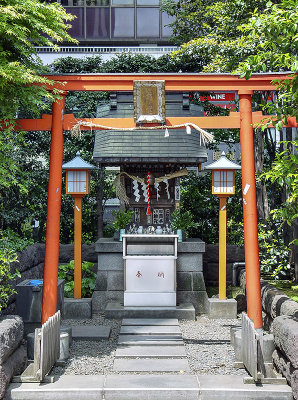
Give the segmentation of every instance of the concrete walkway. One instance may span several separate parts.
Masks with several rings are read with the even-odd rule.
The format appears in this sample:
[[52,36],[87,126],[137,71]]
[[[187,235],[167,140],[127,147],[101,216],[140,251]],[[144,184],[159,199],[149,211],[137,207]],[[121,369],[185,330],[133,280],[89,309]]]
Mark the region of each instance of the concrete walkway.
[[114,366],[114,372],[179,372],[190,371],[182,337],[179,326],[178,319],[123,319],[118,342],[118,347],[116,351]]

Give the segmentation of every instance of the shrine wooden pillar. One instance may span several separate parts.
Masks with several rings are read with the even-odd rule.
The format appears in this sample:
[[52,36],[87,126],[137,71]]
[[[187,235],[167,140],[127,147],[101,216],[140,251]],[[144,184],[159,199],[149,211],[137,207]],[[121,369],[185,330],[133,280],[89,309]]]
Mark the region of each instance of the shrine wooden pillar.
[[248,90],[239,90],[240,132],[241,155],[242,175],[243,206],[244,228],[245,254],[246,281],[247,301],[247,307],[248,317],[253,320],[255,329],[262,328],[262,314],[261,295],[260,278],[259,255],[257,217],[255,173],[254,142],[253,137],[252,114],[252,108],[251,97],[254,91]]
[[65,93],[60,100],[53,102],[52,109],[52,120],[51,141],[50,152],[49,175],[48,192],[47,215],[46,235],[45,254],[43,290],[42,311],[41,324],[45,323],[51,316],[55,314],[57,307],[57,291],[58,273],[59,251],[60,223],[61,196],[62,180],[63,143],[63,119],[65,99]]

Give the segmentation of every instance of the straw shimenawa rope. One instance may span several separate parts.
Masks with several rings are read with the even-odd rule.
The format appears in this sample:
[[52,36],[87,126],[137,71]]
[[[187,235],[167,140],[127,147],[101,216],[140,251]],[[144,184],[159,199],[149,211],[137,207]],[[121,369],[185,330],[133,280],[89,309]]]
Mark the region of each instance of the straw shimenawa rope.
[[189,127],[194,129],[200,132],[200,146],[203,141],[204,145],[213,141],[213,135],[197,126],[196,124],[192,123],[186,123],[177,125],[167,126],[165,125],[149,127],[139,126],[131,128],[119,128],[106,126],[87,121],[78,121],[71,129],[71,135],[77,137],[81,137],[81,131],[80,127],[82,126],[86,127],[90,127],[92,132],[92,128],[99,128],[103,130],[126,131],[156,130],[174,129],[181,128],[185,127],[185,128]]
[[[121,176],[125,175],[131,179],[136,181],[140,183],[140,184],[145,183],[146,179],[147,178],[142,178],[129,174],[125,172],[121,172],[121,173],[117,175],[114,181],[115,190],[116,192],[116,196],[127,205],[129,204],[129,200],[126,194],[126,190],[122,182],[121,181]],[[155,178],[155,183],[160,183],[164,181],[165,179],[169,180],[178,177],[180,177],[188,175],[188,172],[186,168],[177,171],[170,174],[167,174],[161,177]]]

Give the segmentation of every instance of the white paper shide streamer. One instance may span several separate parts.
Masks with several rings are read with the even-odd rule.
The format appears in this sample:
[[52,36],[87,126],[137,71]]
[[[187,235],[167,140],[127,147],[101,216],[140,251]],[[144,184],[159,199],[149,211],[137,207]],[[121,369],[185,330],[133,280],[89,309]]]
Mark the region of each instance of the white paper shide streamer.
[[147,186],[145,183],[144,183],[142,183],[143,197],[144,195],[145,202],[148,202]]
[[158,201],[160,197],[159,192],[160,188],[159,190],[159,183],[155,182],[154,185],[155,190],[156,189],[157,199]]
[[136,202],[139,202],[140,198],[140,194],[138,186],[138,182],[135,180],[133,180],[133,187],[135,199]]
[[164,179],[163,182],[164,182],[166,186],[166,190],[168,199],[170,199],[169,184],[167,179]]

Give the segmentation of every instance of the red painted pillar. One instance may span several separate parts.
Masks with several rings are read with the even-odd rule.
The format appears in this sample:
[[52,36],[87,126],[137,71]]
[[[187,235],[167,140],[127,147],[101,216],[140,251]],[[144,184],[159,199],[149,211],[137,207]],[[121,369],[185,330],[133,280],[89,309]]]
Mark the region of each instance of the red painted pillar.
[[243,204],[244,228],[245,253],[246,275],[247,309],[249,318],[253,320],[255,329],[262,328],[262,316],[261,295],[260,278],[259,255],[257,217],[256,189],[255,178],[255,171],[254,148],[252,120],[252,108],[251,99],[252,91],[238,91],[239,97],[240,121],[240,134],[241,154],[242,176]]
[[63,119],[65,96],[53,103],[52,108],[52,124],[51,139],[50,156],[49,175],[48,192],[47,215],[46,237],[45,256],[43,290],[42,311],[42,315],[41,320],[42,324],[46,322],[48,318],[55,314],[57,307],[57,289],[58,273],[59,251],[60,221],[61,198],[62,176],[63,146]]

